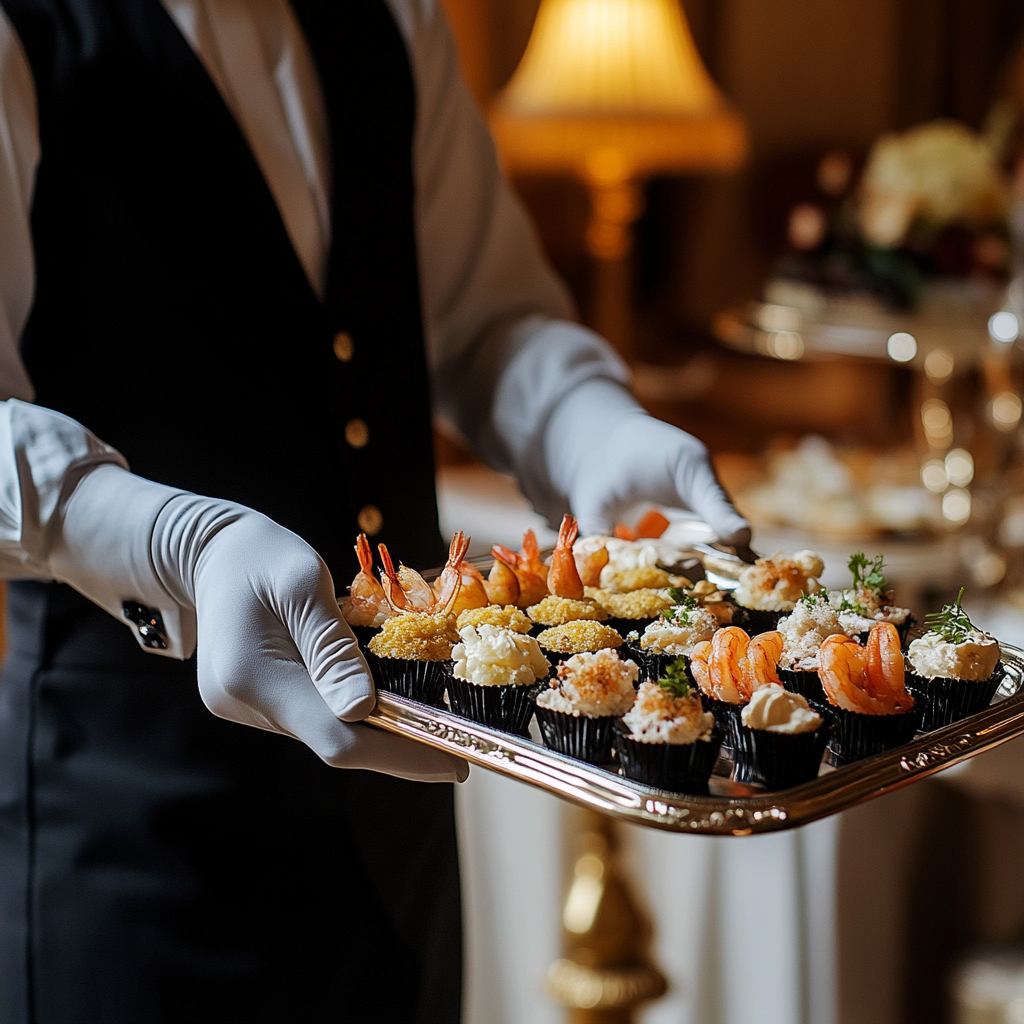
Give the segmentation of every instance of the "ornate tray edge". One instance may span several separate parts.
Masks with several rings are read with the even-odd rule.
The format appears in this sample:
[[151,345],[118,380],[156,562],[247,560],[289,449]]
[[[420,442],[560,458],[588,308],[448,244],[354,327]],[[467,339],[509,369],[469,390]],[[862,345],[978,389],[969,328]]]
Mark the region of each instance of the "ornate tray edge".
[[370,724],[457,755],[477,765],[634,824],[689,834],[718,835],[750,835],[795,828],[847,809],[935,773],[1024,734],[1024,650],[1001,643],[1005,662],[1017,673],[1018,691],[970,718],[923,735],[896,749],[839,769],[828,770],[813,781],[781,792],[733,796],[692,796],[658,791],[557,753],[539,745],[383,691],[379,692],[377,707],[366,720]]

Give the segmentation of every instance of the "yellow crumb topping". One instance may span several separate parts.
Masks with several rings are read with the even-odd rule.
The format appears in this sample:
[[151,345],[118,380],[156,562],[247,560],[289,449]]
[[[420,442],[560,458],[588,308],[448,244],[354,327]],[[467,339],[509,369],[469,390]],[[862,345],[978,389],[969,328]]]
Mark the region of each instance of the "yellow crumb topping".
[[514,605],[488,605],[483,607],[463,610],[457,617],[457,626],[459,630],[466,626],[477,628],[482,625],[491,625],[502,628],[510,629],[515,632],[524,634],[530,631],[532,624],[525,614]]
[[378,657],[425,661],[438,661],[450,659],[454,645],[460,641],[453,616],[416,614],[406,613],[388,619],[377,634],[370,640],[369,650]]
[[536,638],[541,647],[554,652],[571,655],[576,653],[593,652],[603,649],[621,647],[623,639],[617,631],[592,620],[577,620],[545,630]]
[[594,599],[613,616],[628,619],[641,619],[657,617],[664,609],[671,607],[673,602],[667,590],[646,588],[626,593],[618,594],[605,590],[595,591]]
[[591,620],[600,621],[608,617],[607,612],[594,601],[589,599],[577,600],[559,597],[555,595],[550,595],[527,609],[527,615],[536,623],[547,626],[559,626],[578,620]]
[[668,572],[657,567],[648,565],[602,573],[601,580],[604,589],[613,593],[625,593],[642,589],[655,589],[664,588],[672,584],[672,578]]

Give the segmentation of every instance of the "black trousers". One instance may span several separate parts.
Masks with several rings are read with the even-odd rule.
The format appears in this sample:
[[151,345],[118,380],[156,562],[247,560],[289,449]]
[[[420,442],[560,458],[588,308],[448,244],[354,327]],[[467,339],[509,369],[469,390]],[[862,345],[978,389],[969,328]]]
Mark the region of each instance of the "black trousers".
[[219,720],[205,709],[197,692],[194,661],[182,663],[141,652],[128,630],[65,586],[16,582],[9,590],[9,645],[0,686],[0,1020],[5,1024],[143,1024],[151,1022],[338,1022],[455,1024],[460,1016],[461,926],[452,787],[405,782],[374,773],[331,769],[296,741]]

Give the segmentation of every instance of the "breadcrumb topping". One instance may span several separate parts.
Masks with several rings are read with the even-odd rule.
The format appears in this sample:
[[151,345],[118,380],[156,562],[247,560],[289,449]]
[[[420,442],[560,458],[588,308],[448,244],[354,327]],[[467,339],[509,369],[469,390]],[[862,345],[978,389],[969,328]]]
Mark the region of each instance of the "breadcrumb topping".
[[641,684],[635,704],[622,719],[634,740],[647,743],[689,744],[697,740],[709,740],[714,724],[713,714],[704,712],[699,696],[696,691],[685,697],[679,697],[657,683],[649,681]]
[[628,619],[642,619],[656,617],[662,611],[672,606],[673,602],[668,590],[646,588],[624,593],[615,593],[604,589],[593,591],[593,598],[613,616]]
[[824,569],[823,563],[818,553],[802,550],[789,559],[780,552],[771,558],[760,558],[741,573],[734,597],[737,603],[750,609],[774,611],[791,611],[803,593],[813,593],[821,588],[817,581]]
[[551,686],[537,697],[537,704],[548,709],[576,716],[598,717],[621,716],[632,706],[636,696],[634,685],[639,673],[638,666],[631,660],[623,661],[616,651],[606,649],[593,653],[579,653],[559,665],[557,679],[551,681]]
[[601,577],[602,588],[613,593],[625,593],[641,589],[661,589],[673,584],[673,580],[679,580],[666,571],[652,565],[643,565],[638,567],[615,570],[607,573],[603,571]]
[[454,645],[460,640],[454,616],[404,613],[387,620],[368,645],[371,652],[379,657],[424,661],[438,661],[450,659]]
[[554,652],[571,655],[586,652],[592,652],[607,648],[619,648],[624,640],[617,631],[598,622],[583,620],[576,620],[563,625],[544,630],[537,638],[541,647]]
[[512,630],[519,633],[529,633],[532,623],[522,611],[512,604],[503,606],[493,605],[464,610],[457,617],[457,627],[460,631],[466,626],[480,627],[485,624]]
[[527,614],[532,621],[545,626],[561,626],[577,620],[589,620],[600,621],[608,618],[608,613],[596,602],[588,599],[578,600],[560,597],[555,595],[549,595],[527,609]]

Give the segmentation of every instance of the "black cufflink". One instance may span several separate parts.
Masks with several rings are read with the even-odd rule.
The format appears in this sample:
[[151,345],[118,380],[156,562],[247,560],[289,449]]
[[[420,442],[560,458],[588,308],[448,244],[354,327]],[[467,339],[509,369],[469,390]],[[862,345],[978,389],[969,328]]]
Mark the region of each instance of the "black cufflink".
[[122,608],[124,617],[137,629],[142,646],[146,648],[164,650],[168,647],[165,629],[160,612],[143,605],[136,601],[123,601]]

